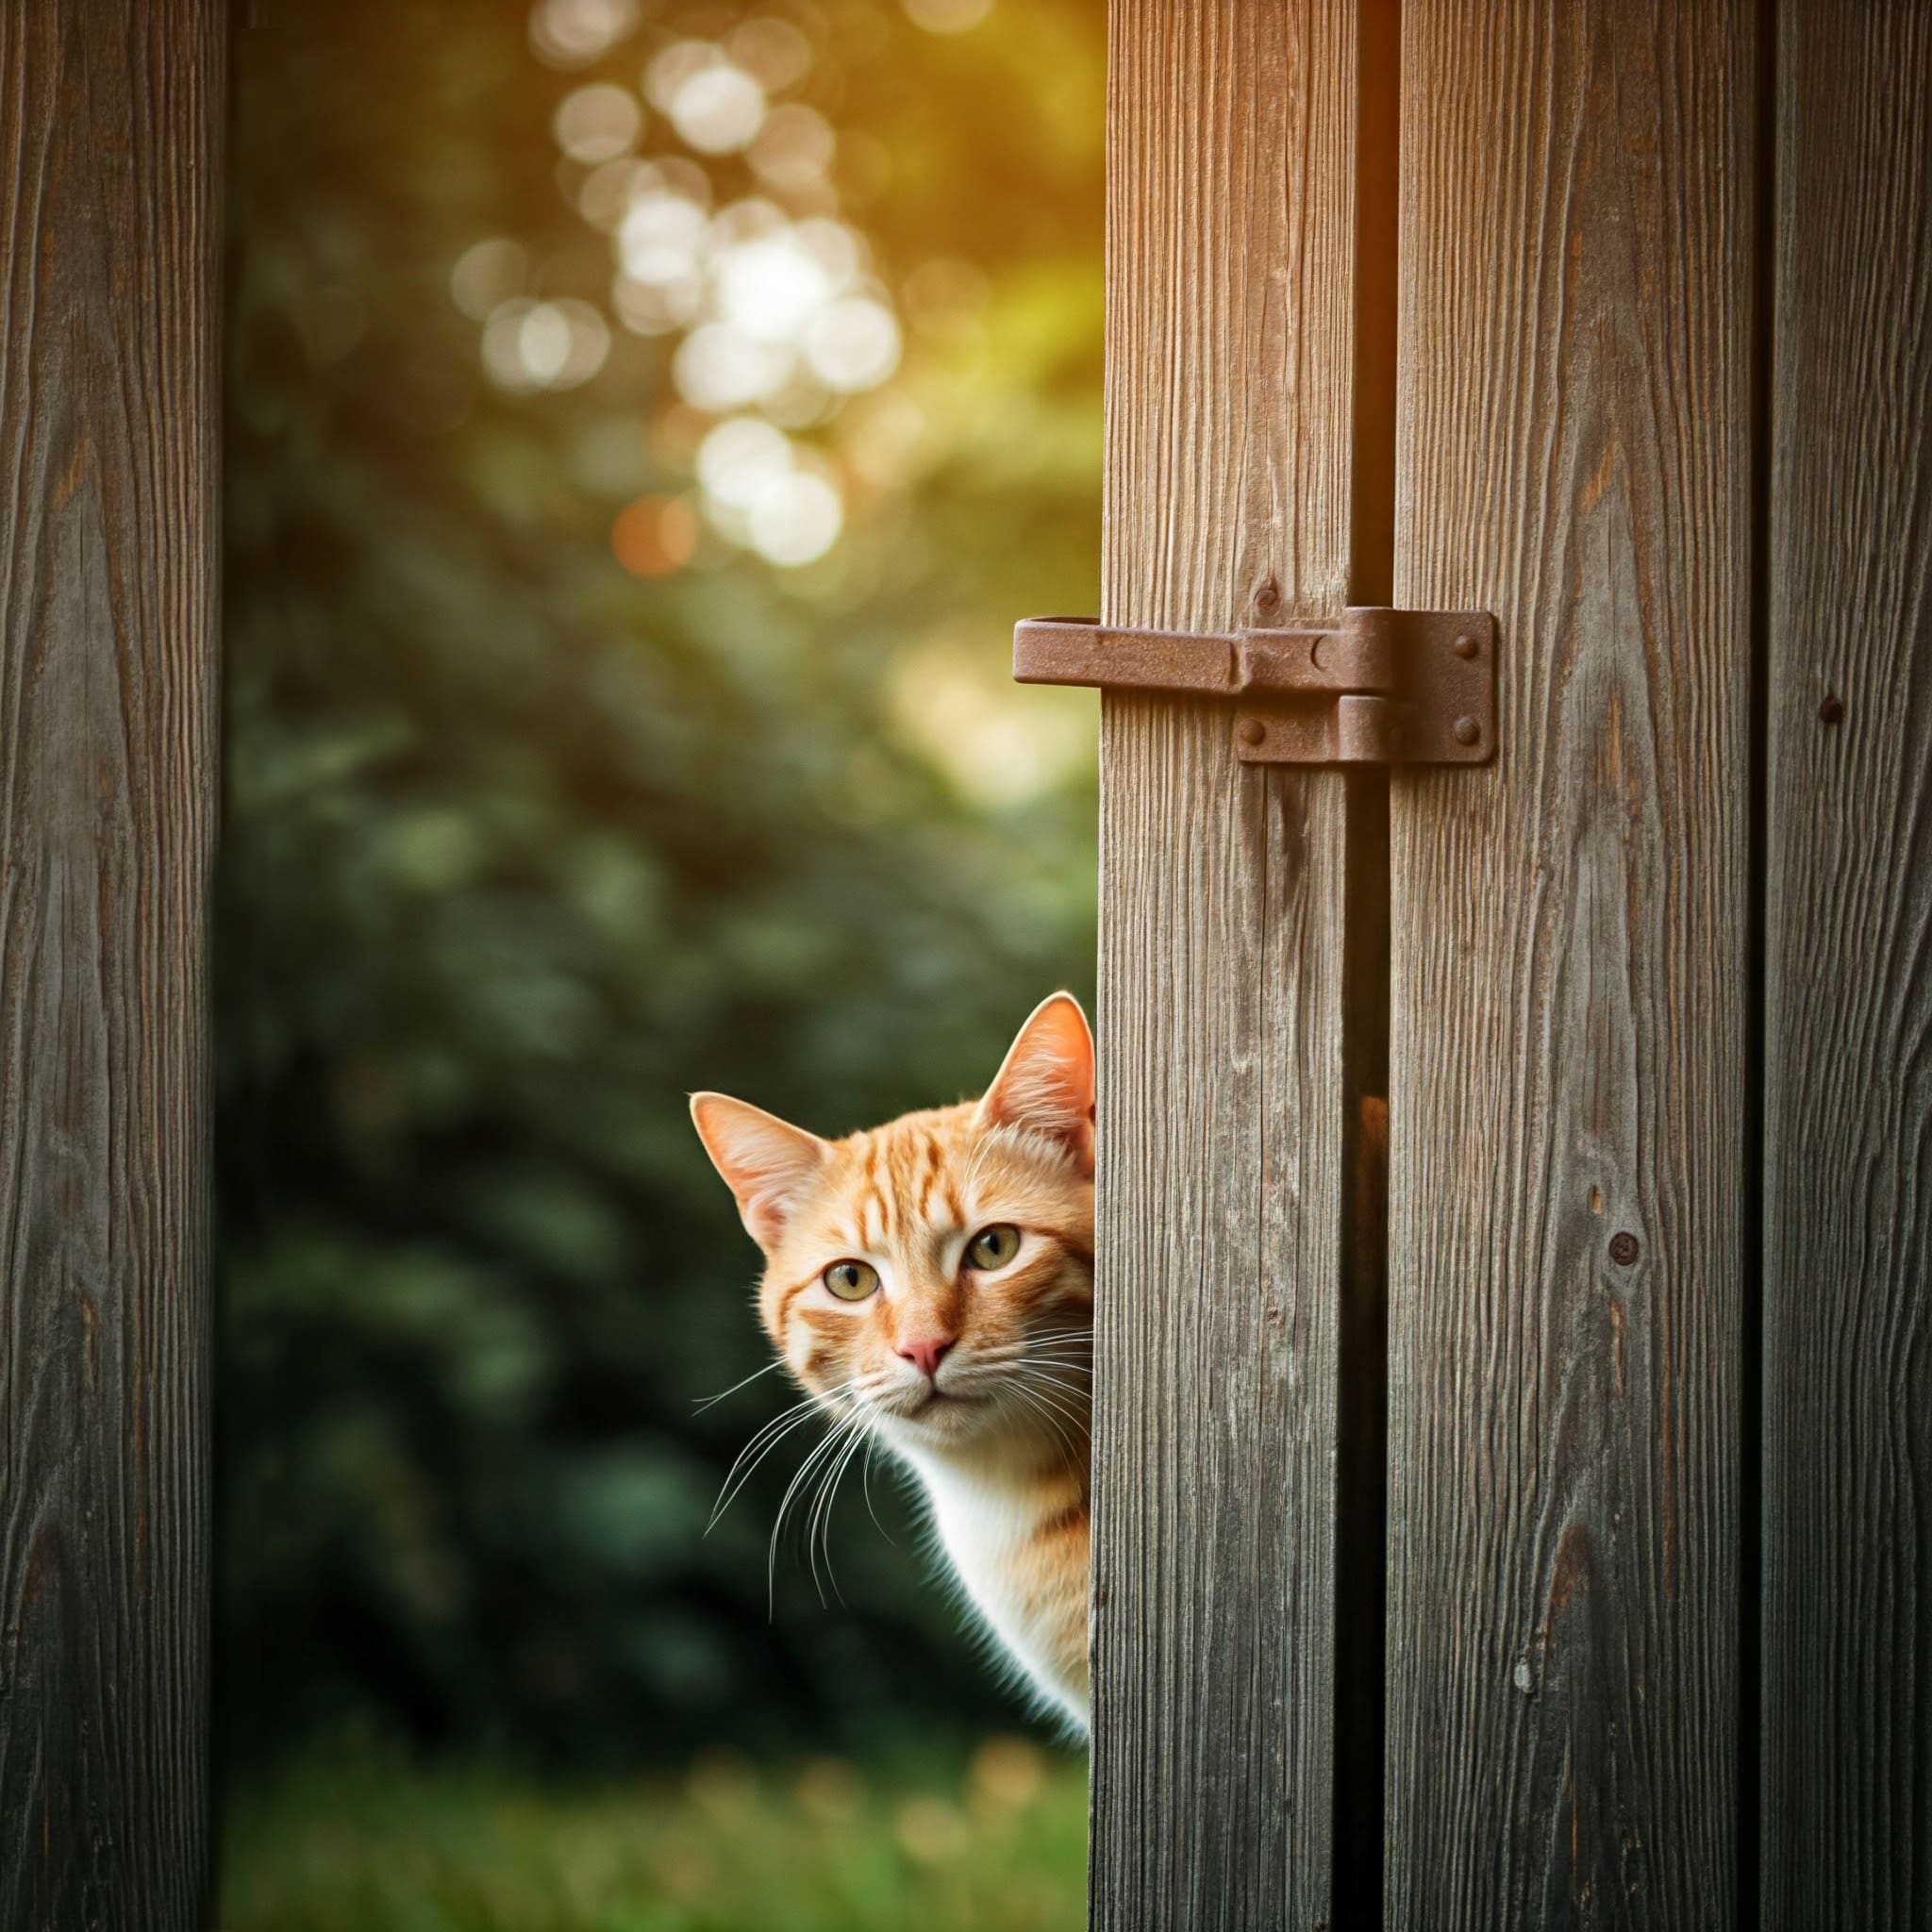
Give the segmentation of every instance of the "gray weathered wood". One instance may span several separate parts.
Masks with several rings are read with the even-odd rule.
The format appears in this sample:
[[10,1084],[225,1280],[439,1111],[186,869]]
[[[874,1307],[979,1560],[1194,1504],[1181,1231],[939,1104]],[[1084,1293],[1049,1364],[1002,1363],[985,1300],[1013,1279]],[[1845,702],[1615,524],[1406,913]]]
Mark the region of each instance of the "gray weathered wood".
[[[1224,708],[1124,695],[1105,701],[1103,732],[1100,1190],[1096,1342],[1093,1924],[1103,1932],[1319,1925],[1328,1915],[1331,1807],[1335,1358],[1341,1199],[1343,792],[1341,775],[1241,767]],[[1118,0],[1112,10],[1105,614],[1110,622],[1211,629],[1341,608],[1349,563],[1355,8],[1320,0],[1233,8],[1202,0]]]
[[[1785,1932],[1932,1925],[1932,8],[1785,0],[1779,20],[1769,617],[1764,1278],[1763,1923]],[[1832,698],[1843,708],[1836,726],[1820,715]]]
[[25,1932],[198,1925],[206,1859],[208,1240],[205,898],[215,811],[220,142],[225,8],[217,0],[12,0],[0,10],[0,1925]]
[[1492,608],[1502,626],[1500,758],[1484,773],[1398,774],[1392,783],[1389,1924],[1409,1927],[1724,1926],[1733,1919],[1749,818],[1753,11],[1747,0],[1410,2],[1404,13],[1402,276],[1396,548],[1398,603]]

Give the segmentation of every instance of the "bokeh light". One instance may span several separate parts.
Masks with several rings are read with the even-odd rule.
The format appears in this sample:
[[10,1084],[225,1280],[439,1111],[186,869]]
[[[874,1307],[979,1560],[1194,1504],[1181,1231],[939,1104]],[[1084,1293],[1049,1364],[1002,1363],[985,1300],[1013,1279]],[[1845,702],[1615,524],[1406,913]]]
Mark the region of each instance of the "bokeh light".
[[695,276],[700,266],[709,232],[705,209],[679,192],[648,192],[633,200],[618,225],[616,251],[624,273],[636,281],[660,287]]
[[749,148],[747,158],[760,178],[779,190],[805,195],[825,186],[836,150],[836,137],[828,122],[815,108],[800,104],[784,104],[772,109]]
[[704,154],[722,155],[744,149],[758,132],[768,108],[765,89],[755,75],[729,58],[722,48],[710,42],[687,41],[675,43],[655,56],[646,72],[646,87],[651,102],[669,117],[680,138],[691,147]]
[[803,79],[810,68],[813,57],[812,44],[804,32],[791,21],[761,15],[740,23],[728,34],[724,45],[730,58],[756,77],[769,94],[778,93]]
[[842,528],[843,508],[838,491],[824,476],[800,470],[775,478],[753,505],[747,521],[750,545],[770,562],[794,568],[816,560],[831,549]]
[[830,389],[843,392],[857,392],[877,387],[891,376],[898,365],[901,345],[898,325],[891,312],[876,300],[856,296],[828,305],[810,317],[800,337],[804,355],[813,373]]
[[985,21],[991,11],[992,0],[904,0],[905,12],[915,25],[930,32],[941,34],[964,33]]
[[478,322],[486,320],[499,305],[528,291],[531,267],[526,250],[515,241],[498,237],[481,240],[464,251],[451,272],[451,293],[456,306],[464,314]]
[[601,58],[611,47],[636,28],[639,21],[638,0],[539,0],[530,19],[530,43],[539,57],[551,66],[567,69],[587,66]]
[[590,379],[602,367],[609,349],[609,330],[601,313],[590,304],[571,297],[545,302],[521,296],[498,305],[485,323],[481,351],[487,373],[504,389],[518,392],[571,389]]
[[560,102],[553,119],[553,130],[559,148],[574,159],[590,165],[612,160],[626,154],[636,144],[642,128],[642,108],[630,91],[610,83],[596,83],[575,90]]
[[699,408],[718,412],[734,409],[772,394],[783,386],[792,368],[792,353],[785,344],[757,338],[724,322],[707,322],[688,334],[674,354],[671,375],[680,393]]
[[610,541],[613,556],[622,567],[636,576],[649,578],[669,575],[686,564],[695,552],[698,537],[698,523],[690,507],[676,498],[654,495],[636,499],[621,509],[613,523]]
[[790,440],[780,429],[760,418],[740,416],[720,423],[706,436],[697,453],[695,469],[710,504],[747,512],[773,478],[791,470],[794,457]]
[[[475,244],[452,270],[452,299],[481,325],[480,357],[490,381],[513,394],[569,389],[592,379],[610,356],[612,324],[636,337],[671,339],[666,369],[675,406],[713,421],[689,446],[703,452],[696,477],[702,517],[728,541],[786,568],[822,558],[846,528],[848,482],[869,501],[903,484],[913,469],[891,415],[876,417],[835,463],[818,444],[850,402],[891,385],[906,358],[906,330],[862,236],[838,214],[851,176],[882,175],[885,162],[849,145],[817,105],[781,96],[811,76],[817,53],[810,20],[756,14],[728,25],[692,13],[702,29],[661,41],[643,61],[638,92],[604,77],[567,89],[553,112],[562,193],[592,229],[608,237],[611,259],[606,309],[551,291],[581,285],[575,267],[536,263],[517,242],[497,236]],[[554,67],[583,67],[610,54],[645,24],[636,0],[534,0],[532,45]],[[622,563],[640,576],[660,575],[680,562],[676,499],[639,497],[619,513],[611,541]],[[947,287],[930,265],[907,283],[923,335],[984,294]],[[959,31],[984,14],[971,0],[922,0],[917,23],[935,31]],[[715,205],[713,173],[737,156],[762,191]]]

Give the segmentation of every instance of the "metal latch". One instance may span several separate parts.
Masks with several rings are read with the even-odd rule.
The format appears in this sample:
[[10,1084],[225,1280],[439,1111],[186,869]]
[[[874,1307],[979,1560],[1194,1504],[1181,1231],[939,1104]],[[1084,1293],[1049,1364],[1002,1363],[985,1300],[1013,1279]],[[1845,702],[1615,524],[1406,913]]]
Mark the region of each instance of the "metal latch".
[[1199,634],[1107,625],[1092,618],[1024,619],[1014,629],[1014,678],[1025,684],[1061,684],[1233,698],[1236,755],[1244,762],[1303,764],[1476,764],[1491,758],[1496,743],[1494,691],[1495,621],[1490,613],[1420,611],[1363,606],[1345,610],[1338,624]]

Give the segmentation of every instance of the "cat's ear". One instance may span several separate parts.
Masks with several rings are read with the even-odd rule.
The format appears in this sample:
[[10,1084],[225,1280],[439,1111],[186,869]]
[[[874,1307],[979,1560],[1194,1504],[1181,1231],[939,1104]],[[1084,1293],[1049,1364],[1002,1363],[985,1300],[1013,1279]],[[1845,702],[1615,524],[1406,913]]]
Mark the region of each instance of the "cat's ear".
[[782,1234],[786,1221],[818,1176],[829,1150],[826,1141],[749,1104],[720,1093],[700,1091],[691,1097],[692,1120],[706,1149],[736,1198],[743,1224],[754,1240],[769,1252]]
[[1048,1136],[1062,1142],[1074,1157],[1084,1174],[1091,1175],[1094,1164],[1094,1046],[1081,1006],[1068,993],[1058,992],[1045,999],[1024,1024],[978,1108],[981,1124],[1011,1125]]

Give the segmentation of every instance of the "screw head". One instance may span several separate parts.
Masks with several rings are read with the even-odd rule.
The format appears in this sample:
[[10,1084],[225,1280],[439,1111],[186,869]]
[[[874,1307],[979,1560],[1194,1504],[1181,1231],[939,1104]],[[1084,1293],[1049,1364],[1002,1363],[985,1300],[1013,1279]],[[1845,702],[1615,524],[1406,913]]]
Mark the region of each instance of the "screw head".
[[1608,1247],[1610,1257],[1620,1266],[1628,1266],[1636,1260],[1640,1250],[1640,1245],[1637,1237],[1625,1229],[1617,1233],[1611,1238]]
[[1266,735],[1266,725],[1257,718],[1251,717],[1241,721],[1238,735],[1242,742],[1251,746],[1260,745]]
[[1844,713],[1844,707],[1840,699],[1835,695],[1827,695],[1820,706],[1819,716],[1826,725],[1836,725],[1841,721]]
[[1472,658],[1476,655],[1478,648],[1477,641],[1472,634],[1460,633],[1454,638],[1452,647],[1456,655],[1465,659]]
[[1480,726],[1474,716],[1463,715],[1456,720],[1453,726],[1453,736],[1458,743],[1467,746],[1476,743],[1480,736]]

